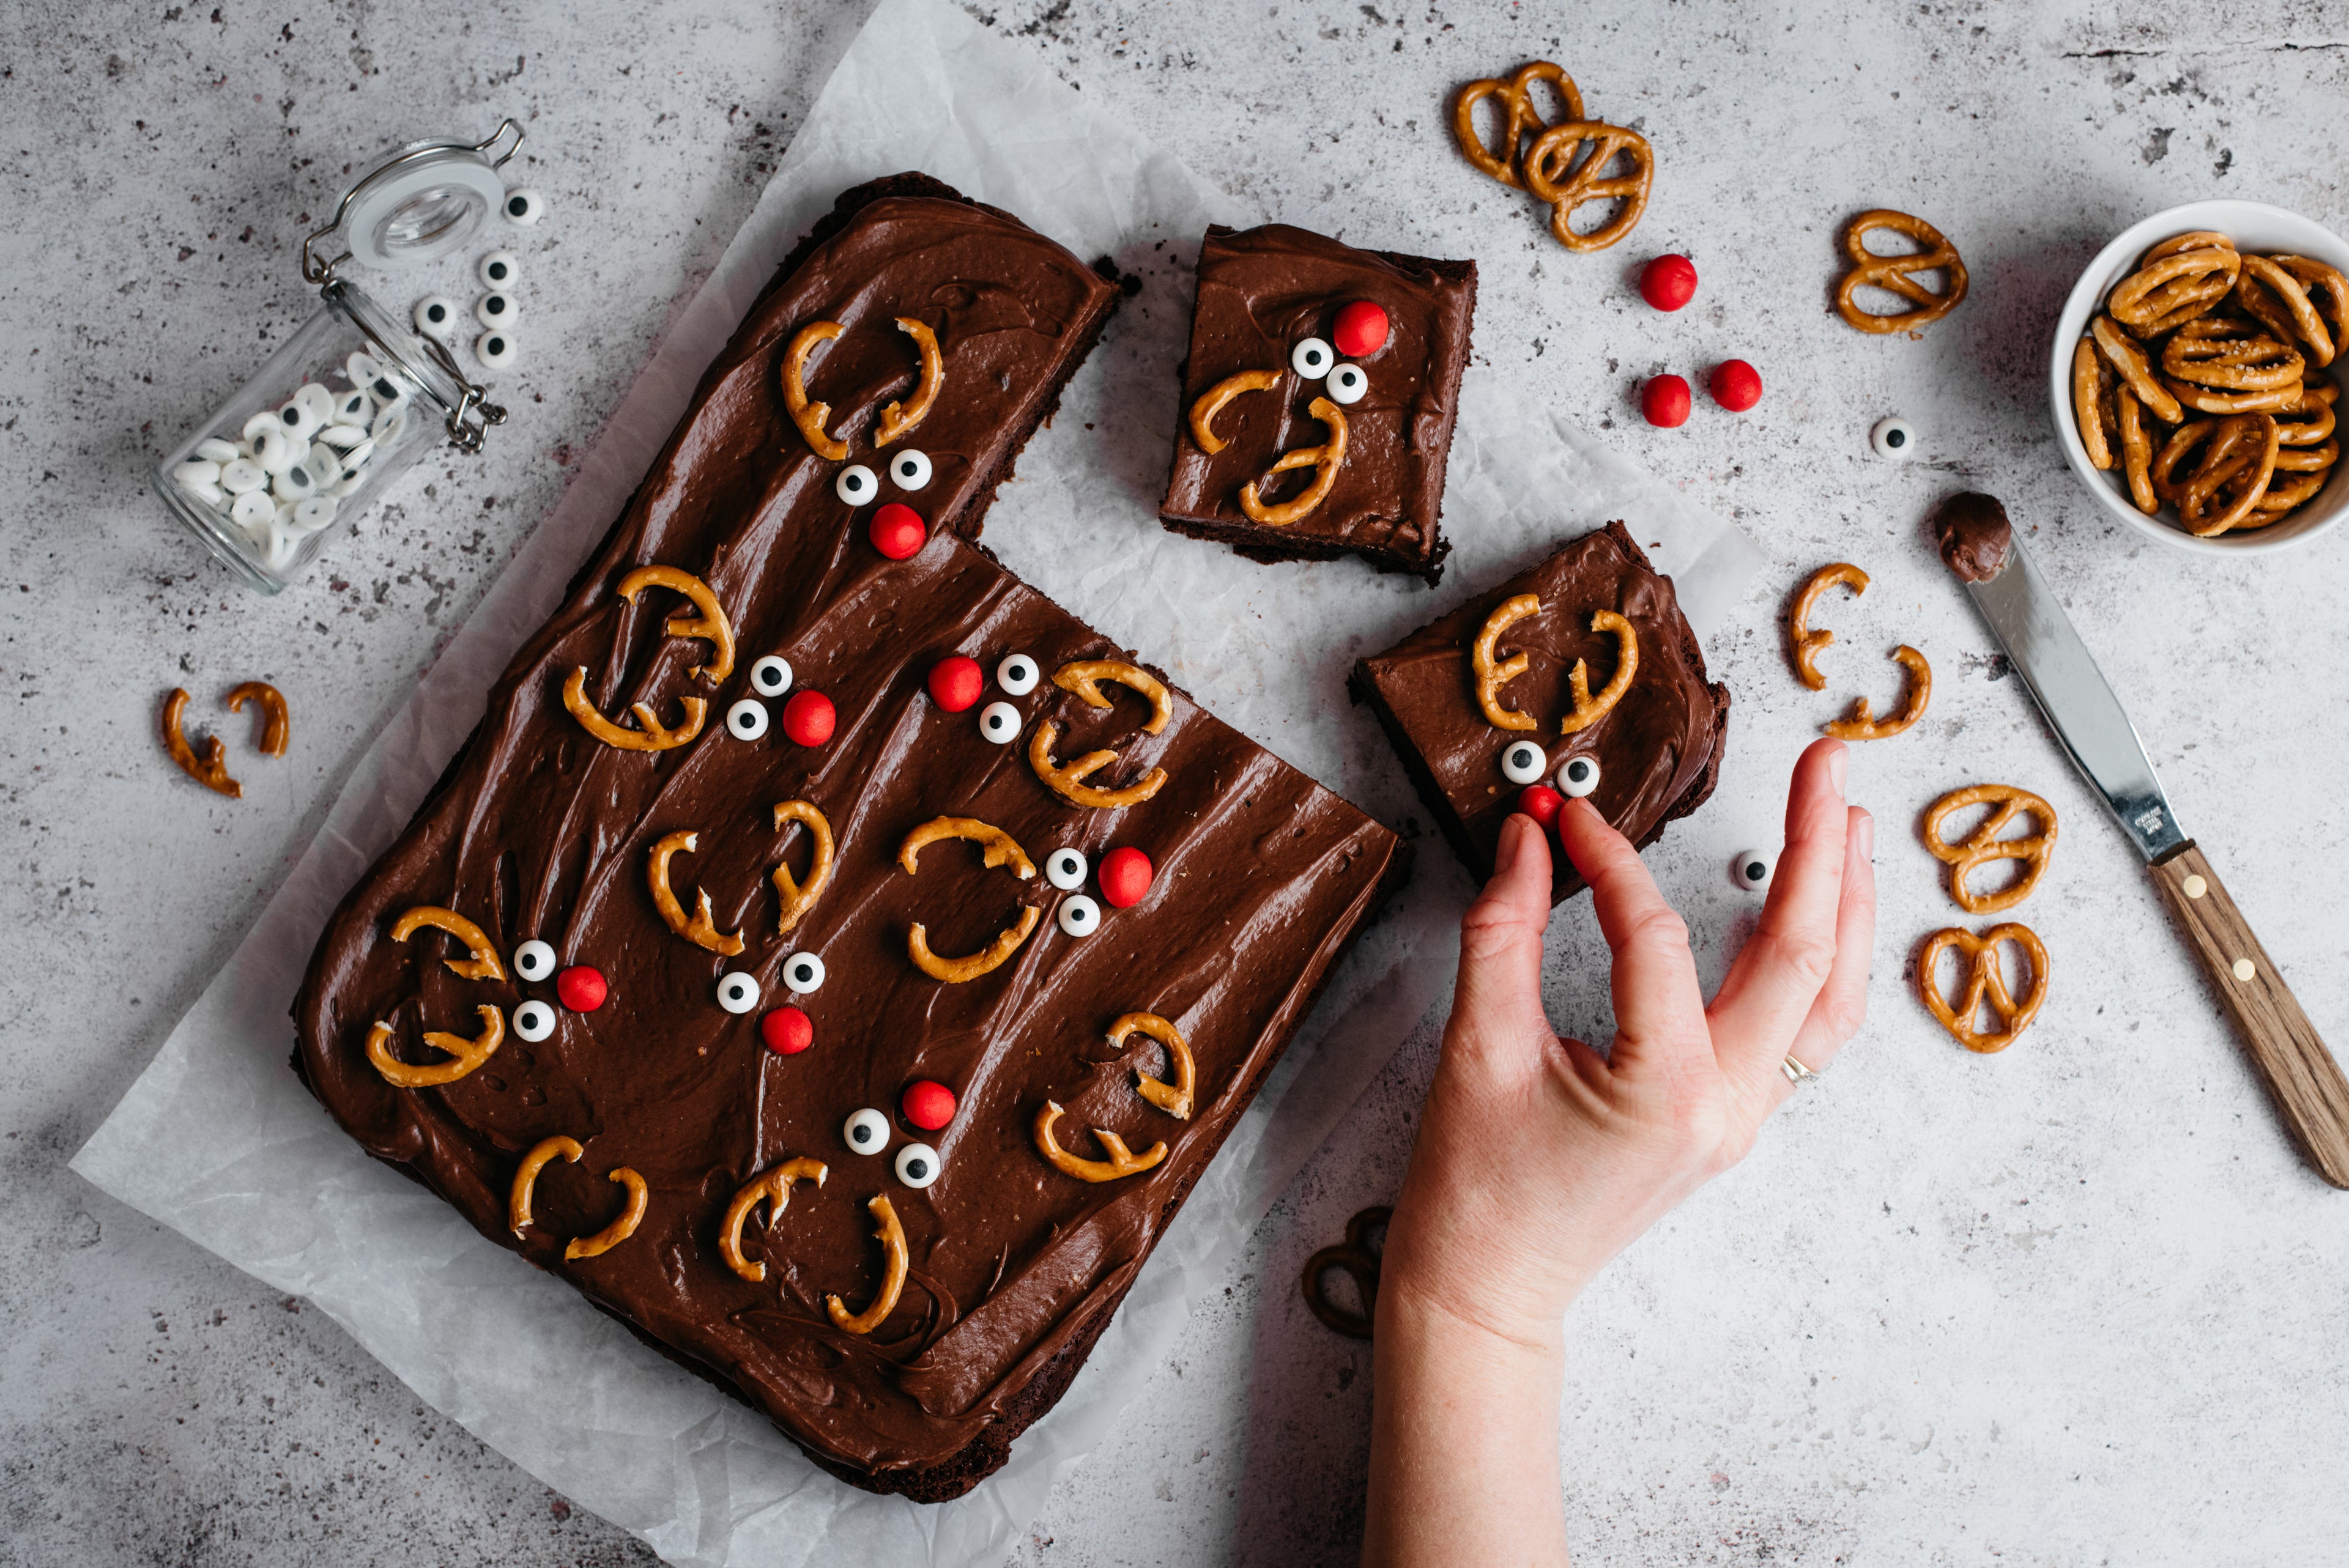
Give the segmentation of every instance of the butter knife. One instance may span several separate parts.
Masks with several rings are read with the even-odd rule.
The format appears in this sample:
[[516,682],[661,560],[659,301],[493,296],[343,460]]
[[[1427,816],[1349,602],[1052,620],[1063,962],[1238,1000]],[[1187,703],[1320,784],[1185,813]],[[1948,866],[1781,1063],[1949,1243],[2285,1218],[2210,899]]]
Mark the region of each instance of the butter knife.
[[2065,749],[2146,861],[2158,886],[2211,980],[2284,1124],[2312,1166],[2333,1186],[2349,1190],[2349,1083],[2197,844],[2181,829],[2135,728],[2067,615],[1992,497],[1969,492],[1951,497],[1937,511],[1933,526],[1943,555]]

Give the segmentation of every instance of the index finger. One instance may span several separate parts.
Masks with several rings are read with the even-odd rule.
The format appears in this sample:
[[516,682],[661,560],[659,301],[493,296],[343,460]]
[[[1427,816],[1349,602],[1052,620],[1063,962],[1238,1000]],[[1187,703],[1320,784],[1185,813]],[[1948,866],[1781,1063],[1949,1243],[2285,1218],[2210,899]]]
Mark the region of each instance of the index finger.
[[1612,955],[1609,989],[1619,1033],[1609,1061],[1619,1071],[1659,1066],[1667,1073],[1699,1060],[1711,1067],[1711,1052],[1700,985],[1683,921],[1663,897],[1632,845],[1585,799],[1568,799],[1558,820],[1560,838],[1576,868],[1590,886],[1595,913]]
[[1755,931],[1737,957],[1710,1007],[1713,1043],[1725,1066],[1744,1075],[1776,1070],[1835,967],[1837,947],[1837,914],[1844,880],[1847,819],[1842,787],[1847,755],[1840,742],[1823,738],[1807,748],[1794,769],[1787,808],[1785,846]]

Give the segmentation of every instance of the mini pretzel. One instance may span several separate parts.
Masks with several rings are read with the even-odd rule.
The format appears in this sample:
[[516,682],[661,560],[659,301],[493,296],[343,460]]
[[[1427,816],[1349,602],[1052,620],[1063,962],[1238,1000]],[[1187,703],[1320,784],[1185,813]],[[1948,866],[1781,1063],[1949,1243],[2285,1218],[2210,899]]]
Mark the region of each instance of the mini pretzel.
[[568,1162],[576,1162],[584,1156],[583,1145],[567,1136],[555,1135],[540,1141],[524,1157],[515,1173],[510,1192],[509,1226],[517,1237],[533,1222],[532,1197],[535,1181],[544,1167],[558,1156]]
[[227,773],[224,761],[224,741],[218,736],[206,737],[200,755],[181,733],[182,716],[190,696],[184,689],[175,688],[168,696],[161,714],[160,733],[168,752],[175,763],[193,779],[218,793],[233,799],[241,799],[242,786]]
[[2301,396],[2292,407],[2279,412],[2292,418],[2279,419],[2279,441],[2285,447],[2315,445],[2332,437],[2336,426],[2336,417],[2330,398],[2311,396],[2311,387],[2304,382]]
[[2091,325],[2091,335],[2114,369],[2150,412],[2166,423],[2177,423],[2183,416],[2178,401],[2155,375],[2149,356],[2108,317],[2100,315]]
[[1611,710],[1630,689],[1638,668],[1639,657],[1636,629],[1627,618],[1613,611],[1599,610],[1592,613],[1593,632],[1612,632],[1618,642],[1618,664],[1614,675],[1595,699],[1589,690],[1587,661],[1578,658],[1568,676],[1571,712],[1561,721],[1560,733],[1570,735],[1587,729]]
[[1059,736],[1056,723],[1048,719],[1040,723],[1032,734],[1028,753],[1032,769],[1044,783],[1071,801],[1094,809],[1123,809],[1151,799],[1170,779],[1164,768],[1154,767],[1136,783],[1118,789],[1103,789],[1083,782],[1092,774],[1118,760],[1118,752],[1104,748],[1089,752],[1064,764],[1055,764],[1050,754]]
[[389,932],[392,940],[405,944],[417,930],[433,927],[454,937],[471,951],[469,959],[443,959],[450,971],[467,980],[503,981],[507,977],[498,952],[487,934],[473,922],[448,909],[436,906],[417,906],[401,914]]
[[732,672],[735,657],[735,635],[714,591],[702,579],[674,567],[657,564],[639,567],[626,574],[616,587],[619,597],[632,603],[645,587],[665,587],[686,596],[701,613],[699,618],[671,617],[664,625],[668,636],[703,639],[712,643],[714,656],[708,665],[697,666],[688,672],[712,686],[720,685]]
[[[2178,509],[2181,522],[2198,536],[2213,537],[2248,520],[2272,477],[2280,447],[2277,424],[2270,414],[2261,413],[2186,424],[2166,442],[2154,459],[2149,476],[2158,493]],[[2199,448],[2200,455],[2183,480],[2177,477],[2180,463]]]
[[[1308,1259],[1303,1274],[1302,1293],[1309,1309],[1328,1327],[1350,1338],[1366,1339],[1372,1337],[1381,1254],[1368,1244],[1369,1233],[1387,1226],[1392,1221],[1392,1208],[1381,1205],[1361,1210],[1348,1222],[1343,1243],[1319,1249]],[[1361,1312],[1349,1312],[1328,1300],[1324,1285],[1327,1274],[1333,1268],[1346,1273],[1353,1279],[1362,1305]]]
[[2227,335],[2224,324],[2205,320],[2188,324],[2169,338],[2162,353],[2162,367],[2168,376],[2197,385],[2235,391],[2268,391],[2288,387],[2295,397],[2305,368],[2304,357],[2276,337]]
[[1848,585],[1856,597],[1866,593],[1871,581],[1868,573],[1855,565],[1838,562],[1825,567],[1812,576],[1797,596],[1788,622],[1793,659],[1801,682],[1811,690],[1825,690],[1826,677],[1816,665],[1816,655],[1835,641],[1835,634],[1828,630],[1811,630],[1807,624],[1820,596],[1835,584]]
[[[1524,157],[1524,185],[1534,197],[1552,205],[1550,231],[1558,242],[1575,253],[1593,253],[1614,245],[1638,225],[1648,201],[1654,174],[1654,157],[1649,142],[1633,129],[1578,119],[1574,121],[1552,126],[1538,135]],[[1583,233],[1571,229],[1571,216],[1583,204],[1611,200],[1622,202],[1615,213],[1598,228]],[[1630,159],[1630,173],[1606,177],[1602,170],[1619,154]],[[1576,164],[1576,156],[1585,139],[1593,144],[1588,157]]]
[[2077,431],[2094,467],[2101,470],[2113,468],[2117,420],[2114,398],[2115,375],[2090,338],[2084,335],[2075,346],[2072,373],[2072,394]]
[[1915,724],[1926,711],[1931,693],[1931,673],[1926,658],[1916,649],[1904,644],[1895,649],[1891,658],[1910,672],[1905,704],[1900,713],[1879,719],[1873,717],[1870,700],[1864,696],[1855,698],[1848,717],[1825,724],[1823,732],[1838,739],[1856,740],[1884,738],[1899,735]]
[[565,1262],[597,1257],[631,1237],[640,1225],[648,1205],[648,1187],[641,1176],[631,1168],[622,1166],[609,1171],[607,1180],[623,1186],[628,1195],[623,1212],[599,1233],[569,1241],[564,1253]]
[[1062,665],[1053,676],[1053,684],[1097,708],[1111,708],[1112,699],[1099,688],[1102,681],[1124,686],[1144,696],[1153,704],[1153,717],[1142,726],[1144,733],[1154,735],[1163,732],[1172,715],[1171,696],[1164,684],[1148,672],[1133,665],[1117,660],[1076,661]]
[[[2052,805],[2033,792],[2011,786],[1983,784],[1966,787],[1948,793],[1929,806],[1923,823],[1927,848],[1934,856],[1951,865],[1951,895],[1970,914],[1980,915],[2001,912],[2021,903],[2033,892],[2049,861],[2057,838],[2057,820]],[[1993,893],[1975,893],[1968,888],[1966,879],[1974,867],[2008,859],[2022,863],[2024,872],[2013,885]],[[1942,836],[1942,824],[1953,812],[1985,802],[1996,806],[1992,814],[1962,841],[1952,842]],[[2004,840],[1998,836],[2017,815],[2027,810],[2043,825],[2040,834]]]
[[1259,498],[1259,481],[1250,481],[1240,492],[1241,509],[1249,519],[1264,526],[1285,527],[1309,514],[1329,496],[1345,459],[1348,439],[1348,422],[1340,408],[1325,397],[1316,396],[1309,407],[1309,415],[1326,426],[1330,433],[1324,445],[1292,449],[1280,457],[1263,478],[1267,480],[1294,469],[1313,467],[1317,477],[1307,490],[1287,502],[1266,506]]
[[[2007,922],[1977,935],[1958,928],[1940,930],[1927,940],[1918,960],[1920,983],[1924,1003],[1949,1033],[1969,1050],[1983,1054],[1997,1053],[2013,1043],[2029,1026],[2045,999],[2049,976],[2048,954],[2039,937],[2027,926]],[[2020,1004],[2009,992],[1996,954],[1999,943],[2012,940],[2023,951],[2032,971],[2032,984]],[[1961,1004],[1953,1008],[1937,988],[1933,973],[1942,951],[1956,946],[1962,961]],[[1974,1028],[1980,1009],[1985,1003],[1999,1016],[2001,1027],[1986,1034]]]
[[941,351],[935,334],[925,323],[910,317],[897,317],[895,325],[913,338],[919,357],[920,374],[911,402],[904,405],[893,400],[883,410],[875,429],[874,447],[885,447],[917,428],[931,410],[942,387],[943,366]]
[[658,912],[671,931],[699,947],[728,956],[739,955],[745,946],[739,934],[726,934],[716,931],[709,893],[698,889],[696,913],[688,919],[669,884],[669,864],[675,853],[694,851],[698,835],[690,830],[667,833],[652,846],[647,864],[647,884]]
[[2321,472],[2333,466],[2340,455],[2340,446],[2337,440],[2329,440],[2318,447],[2280,448],[2275,467],[2279,473],[2291,472],[2296,473]]
[[1195,401],[1189,415],[1189,427],[1195,441],[1208,456],[1220,453],[1227,444],[1213,431],[1213,419],[1224,406],[1239,394],[1270,389],[1280,382],[1280,371],[1241,371],[1223,379]]
[[2271,480],[2269,489],[2257,504],[2253,517],[2235,525],[2237,530],[2248,530],[2267,526],[2321,490],[2331,476],[2328,470],[2291,479]]
[[1123,1051],[1127,1036],[1137,1031],[1158,1042],[1165,1049],[1173,1070],[1173,1082],[1163,1082],[1137,1070],[1137,1092],[1152,1104],[1179,1119],[1189,1119],[1195,1086],[1195,1068],[1191,1051],[1174,1024],[1162,1016],[1143,1011],[1121,1016],[1110,1027],[1106,1037],[1112,1049]]
[[585,696],[586,666],[579,665],[566,679],[563,693],[565,707],[590,734],[608,746],[624,750],[656,752],[681,747],[698,737],[707,718],[708,703],[700,697],[688,696],[680,699],[685,717],[682,725],[674,731],[661,725],[650,706],[640,701],[630,706],[639,727],[630,730],[608,720]]
[[1497,663],[1495,658],[1499,635],[1516,622],[1539,612],[1542,603],[1537,594],[1522,593],[1509,597],[1494,608],[1471,647],[1471,664],[1478,702],[1488,723],[1503,730],[1526,732],[1538,728],[1535,717],[1502,705],[1499,689],[1528,669],[1530,655],[1522,650]]
[[807,359],[816,346],[835,339],[845,330],[840,323],[820,320],[805,325],[793,337],[785,353],[781,373],[787,412],[809,446],[820,457],[836,462],[846,459],[848,447],[825,433],[832,408],[827,403],[809,401],[804,382]]
[[2126,387],[2118,387],[2116,399],[2122,455],[2122,466],[2133,502],[2147,515],[2156,515],[2161,503],[2149,477],[2153,449],[2141,402]]
[[2177,379],[2166,379],[2164,384],[2184,409],[2220,416],[2283,411],[2298,399],[2298,390],[2289,385],[2268,388],[2231,391],[2216,389]]
[[[952,984],[967,983],[994,970],[1009,958],[1033,931],[1040,920],[1040,909],[1024,905],[1017,923],[1001,931],[985,950],[958,958],[942,958],[932,952],[927,943],[925,924],[912,923],[908,937],[908,954],[916,967],[935,979]],[[916,869],[918,851],[927,844],[953,838],[981,844],[984,865],[990,868],[1009,864],[1021,881],[1032,878],[1036,868],[1021,848],[1004,830],[970,818],[941,817],[914,829],[901,846],[899,864],[909,874]]]
[[838,1295],[826,1295],[826,1310],[835,1326],[849,1334],[864,1336],[879,1326],[895,1307],[909,1272],[909,1254],[903,1228],[887,1196],[878,1195],[868,1201],[868,1211],[877,1221],[876,1237],[884,1246],[885,1277],[871,1304],[862,1314],[850,1315]]
[[[1836,298],[1838,314],[1855,329],[1879,335],[1923,326],[1946,315],[1965,299],[1969,285],[1968,273],[1957,252],[1936,228],[1920,219],[1892,210],[1866,211],[1849,221],[1842,242],[1852,267],[1838,283]],[[1883,289],[1910,302],[1916,309],[1879,315],[1860,309],[1856,290],[1864,285]],[[1866,249],[1865,235],[1880,228],[1906,235],[1921,248],[1916,254],[1880,255]],[[1947,293],[1935,294],[1909,275],[1937,269],[1947,272]]]
[[281,757],[286,753],[289,733],[289,711],[285,696],[271,685],[257,680],[245,682],[232,689],[224,698],[225,705],[232,713],[241,712],[248,701],[258,702],[264,721],[259,748],[264,755]]
[[2320,366],[2330,364],[2336,351],[2334,339],[2301,280],[2273,260],[2254,254],[2242,259],[2242,273],[2235,285],[2240,304],[2282,341],[2297,340],[2305,346],[2309,363]]
[[2204,313],[2235,287],[2242,259],[2230,245],[2184,249],[2147,262],[2112,290],[2106,307],[2113,318],[2143,338],[2157,335]]
[[719,1248],[728,1266],[741,1278],[757,1284],[766,1278],[766,1264],[746,1259],[740,1249],[744,1222],[761,1201],[770,1202],[768,1223],[770,1227],[785,1212],[790,1188],[794,1181],[813,1181],[821,1189],[829,1172],[823,1162],[804,1157],[792,1159],[752,1180],[737,1191],[727,1209],[719,1232]]
[[[1548,126],[1530,103],[1529,89],[1536,81],[1548,80],[1556,86],[1564,103],[1564,123],[1583,121],[1585,112],[1576,84],[1559,65],[1537,60],[1521,67],[1507,81],[1490,77],[1467,84],[1454,102],[1454,128],[1462,153],[1484,172],[1507,185],[1523,188],[1517,168],[1522,140],[1528,132]],[[1497,95],[1506,112],[1500,152],[1496,155],[1476,131],[1473,114],[1477,103]]]
[[773,828],[779,832],[794,820],[807,829],[813,844],[806,883],[800,883],[785,863],[779,862],[771,876],[781,900],[778,935],[788,935],[825,889],[833,866],[834,842],[828,820],[818,808],[802,799],[777,804],[773,810]]
[[1064,1110],[1058,1103],[1048,1100],[1036,1115],[1033,1125],[1034,1142],[1046,1160],[1063,1173],[1097,1184],[1149,1171],[1165,1159],[1169,1149],[1163,1140],[1136,1156],[1116,1133],[1096,1128],[1093,1134],[1111,1157],[1105,1161],[1086,1160],[1063,1150],[1054,1138],[1053,1124]]
[[2320,292],[2323,297],[2323,313],[2328,324],[2330,335],[2337,350],[2349,346],[2349,280],[2338,270],[2315,259],[2292,255],[2276,255],[2273,260],[2304,287],[2313,304]]
[[2176,235],[2149,248],[2139,262],[2141,267],[2188,250],[2212,248],[2230,250],[2237,249],[2231,237],[2218,231],[2195,231]]
[[440,1031],[426,1031],[422,1039],[426,1046],[448,1054],[450,1060],[427,1066],[412,1066],[393,1056],[390,1047],[396,1033],[391,1024],[380,1021],[372,1024],[366,1045],[366,1055],[383,1078],[397,1088],[436,1088],[458,1081],[478,1069],[494,1055],[505,1037],[502,1015],[496,1006],[481,1005],[476,1009],[483,1021],[483,1032],[475,1039]]

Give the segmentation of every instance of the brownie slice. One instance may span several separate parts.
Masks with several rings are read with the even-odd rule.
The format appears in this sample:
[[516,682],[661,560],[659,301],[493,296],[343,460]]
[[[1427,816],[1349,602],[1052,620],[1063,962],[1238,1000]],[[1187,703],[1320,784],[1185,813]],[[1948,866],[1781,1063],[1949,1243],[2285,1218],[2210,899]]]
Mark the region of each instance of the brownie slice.
[[[1702,648],[1677,602],[1671,579],[1656,573],[1621,522],[1611,522],[1414,633],[1388,651],[1359,661],[1349,684],[1357,700],[1370,702],[1419,793],[1456,852],[1481,881],[1492,874],[1499,828],[1526,786],[1504,773],[1504,756],[1514,744],[1530,741],[1546,754],[1538,781],[1568,793],[1585,792],[1615,828],[1642,849],[1660,839],[1666,823],[1692,813],[1713,792],[1725,744],[1730,694],[1723,685],[1708,683]],[[1498,690],[1502,707],[1535,719],[1532,730],[1506,729],[1489,721],[1479,701],[1471,650],[1494,610],[1520,593],[1537,596],[1539,610],[1502,631],[1494,652],[1496,664],[1523,652],[1529,666]],[[1618,668],[1619,640],[1591,626],[1596,611],[1611,611],[1630,621],[1638,643],[1637,672],[1619,703],[1578,734],[1561,735],[1561,722],[1573,707],[1568,673],[1581,659],[1589,690],[1602,693]],[[1562,902],[1586,885],[1562,854],[1554,857],[1553,902]],[[1599,770],[1593,789],[1565,777],[1578,760]]]
[[[1475,263],[1356,249],[1294,227],[1274,224],[1243,232],[1210,226],[1201,250],[1190,351],[1182,371],[1182,412],[1161,520],[1170,531],[1225,542],[1257,562],[1332,559],[1351,552],[1385,572],[1413,574],[1435,584],[1449,550],[1438,522],[1475,305]],[[1343,423],[1343,460],[1273,471],[1284,456],[1336,444]],[[1334,419],[1314,413],[1318,398]]]

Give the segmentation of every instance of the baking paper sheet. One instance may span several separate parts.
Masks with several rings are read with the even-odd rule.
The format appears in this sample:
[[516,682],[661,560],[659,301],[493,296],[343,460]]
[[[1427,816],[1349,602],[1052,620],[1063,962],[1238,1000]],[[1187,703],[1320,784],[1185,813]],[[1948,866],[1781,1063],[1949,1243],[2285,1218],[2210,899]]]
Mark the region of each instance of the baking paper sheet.
[[652,1353],[563,1284],[481,1237],[439,1199],[360,1152],[291,1075],[289,1003],[333,905],[398,833],[481,714],[485,691],[605,530],[687,405],[693,387],[788,250],[849,185],[919,168],[1143,280],[989,517],[986,542],[1029,582],[1170,672],[1210,709],[1391,824],[1423,814],[1375,725],[1344,693],[1349,665],[1566,539],[1619,516],[1672,575],[1701,634],[1738,599],[1761,554],[1738,531],[1472,371],[1464,387],[1444,516],[1456,549],[1442,592],[1347,562],[1265,568],[1161,530],[1154,518],[1169,457],[1196,246],[1206,223],[1262,221],[1062,85],[1033,53],[999,39],[941,0],[882,0],[832,78],[749,221],[633,387],[564,497],[356,769],[317,838],[234,955],[73,1164],[89,1181],[283,1291],[309,1297],[426,1400],[560,1492],[640,1535],[669,1562],[714,1567],[996,1562],[1165,1358],[1193,1301],[1216,1287],[1257,1222],[1398,1045],[1446,998],[1467,877],[1437,838],[1424,835],[1411,890],[1366,935],[1189,1202],[1063,1400],[1019,1441],[1006,1468],[963,1500],[929,1508],[855,1491],[816,1470],[761,1416]]

